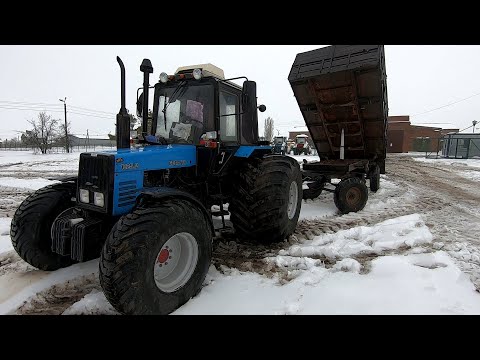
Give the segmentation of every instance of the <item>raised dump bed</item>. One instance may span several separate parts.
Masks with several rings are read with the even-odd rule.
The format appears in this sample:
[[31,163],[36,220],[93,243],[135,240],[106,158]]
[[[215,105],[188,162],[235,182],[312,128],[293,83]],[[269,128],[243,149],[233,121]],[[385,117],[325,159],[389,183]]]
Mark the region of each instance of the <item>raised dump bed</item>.
[[[341,212],[359,211],[364,207],[368,198],[366,179],[370,180],[370,191],[377,191],[380,185],[380,173],[385,173],[386,143],[388,107],[386,75],[384,49],[384,45],[334,45],[298,54],[291,69],[288,79],[321,161],[303,164],[303,177],[309,189],[304,190],[304,198],[315,198],[324,190],[335,192],[335,203]],[[340,184],[332,184],[331,178],[341,178]],[[324,186],[328,184],[332,185],[336,190]]]
[[341,135],[344,130],[344,159],[367,159],[379,164],[383,174],[386,151],[386,134],[388,110],[387,91],[384,49],[383,45],[334,45],[298,54],[292,67],[288,79],[316,148],[321,159],[340,159]]

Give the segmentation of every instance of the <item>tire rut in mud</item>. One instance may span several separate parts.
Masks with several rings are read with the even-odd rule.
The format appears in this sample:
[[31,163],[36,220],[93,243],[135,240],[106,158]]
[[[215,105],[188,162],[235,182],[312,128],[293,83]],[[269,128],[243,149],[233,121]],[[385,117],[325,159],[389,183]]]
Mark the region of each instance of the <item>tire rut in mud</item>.
[[98,279],[98,275],[96,273],[88,275],[81,276],[63,283],[56,284],[42,291],[37,293],[32,297],[27,300],[11,314],[31,315],[33,314],[42,315],[60,315],[73,304],[80,300],[94,289],[101,290]]

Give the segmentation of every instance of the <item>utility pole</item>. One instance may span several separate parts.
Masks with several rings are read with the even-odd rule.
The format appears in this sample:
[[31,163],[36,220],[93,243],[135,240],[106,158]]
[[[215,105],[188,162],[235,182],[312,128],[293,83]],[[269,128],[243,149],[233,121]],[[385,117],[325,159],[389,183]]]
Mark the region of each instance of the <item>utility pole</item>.
[[64,103],[64,107],[65,123],[65,144],[66,152],[69,153],[69,142],[68,135],[67,118],[66,101],[66,96],[64,100],[60,99],[58,100]]

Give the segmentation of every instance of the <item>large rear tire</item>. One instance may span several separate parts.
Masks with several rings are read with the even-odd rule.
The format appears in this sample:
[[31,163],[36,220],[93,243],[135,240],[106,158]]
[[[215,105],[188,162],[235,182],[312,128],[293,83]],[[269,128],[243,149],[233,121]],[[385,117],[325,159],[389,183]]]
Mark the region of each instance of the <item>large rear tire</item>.
[[180,199],[170,199],[147,208],[138,208],[120,219],[110,233],[102,250],[99,267],[100,282],[107,299],[118,312],[125,314],[168,314],[179,308],[200,291],[210,265],[212,253],[212,230],[206,218],[200,209],[188,201]]
[[231,216],[231,220],[239,237],[246,240],[254,240],[265,243],[272,243],[282,241],[292,234],[295,230],[300,212],[302,199],[302,178],[300,168],[297,161],[289,157],[277,156],[269,156],[261,159],[257,158],[247,160],[240,166],[233,187],[233,193],[229,209]]
[[363,180],[357,177],[351,177],[341,181],[336,187],[334,194],[334,201],[336,206],[340,211],[341,213],[346,214],[352,212],[358,212],[364,208],[368,199],[368,190]]
[[73,183],[61,183],[52,185],[39,189],[24,200],[16,211],[11,222],[10,234],[13,246],[16,251],[21,258],[31,265],[41,270],[51,271],[66,267],[75,262],[68,256],[62,256],[51,251],[52,242],[51,235],[51,228],[54,221],[59,214],[68,208],[74,206],[75,202],[76,185]]

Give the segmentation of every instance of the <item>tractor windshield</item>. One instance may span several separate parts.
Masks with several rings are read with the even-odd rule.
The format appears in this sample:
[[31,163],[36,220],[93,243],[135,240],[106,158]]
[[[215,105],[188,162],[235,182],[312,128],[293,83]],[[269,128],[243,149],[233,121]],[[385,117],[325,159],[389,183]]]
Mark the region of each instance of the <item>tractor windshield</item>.
[[283,139],[282,137],[276,137],[275,140],[275,144],[282,144],[284,140]]
[[297,139],[297,143],[300,144],[305,144],[306,142],[306,138],[304,137],[298,137]]
[[200,85],[190,86],[186,84],[181,87],[168,87],[159,89],[158,103],[157,107],[157,120],[156,135],[167,139],[169,143],[180,143],[197,144],[204,131],[204,126],[213,121],[213,103],[213,87],[210,85]]

